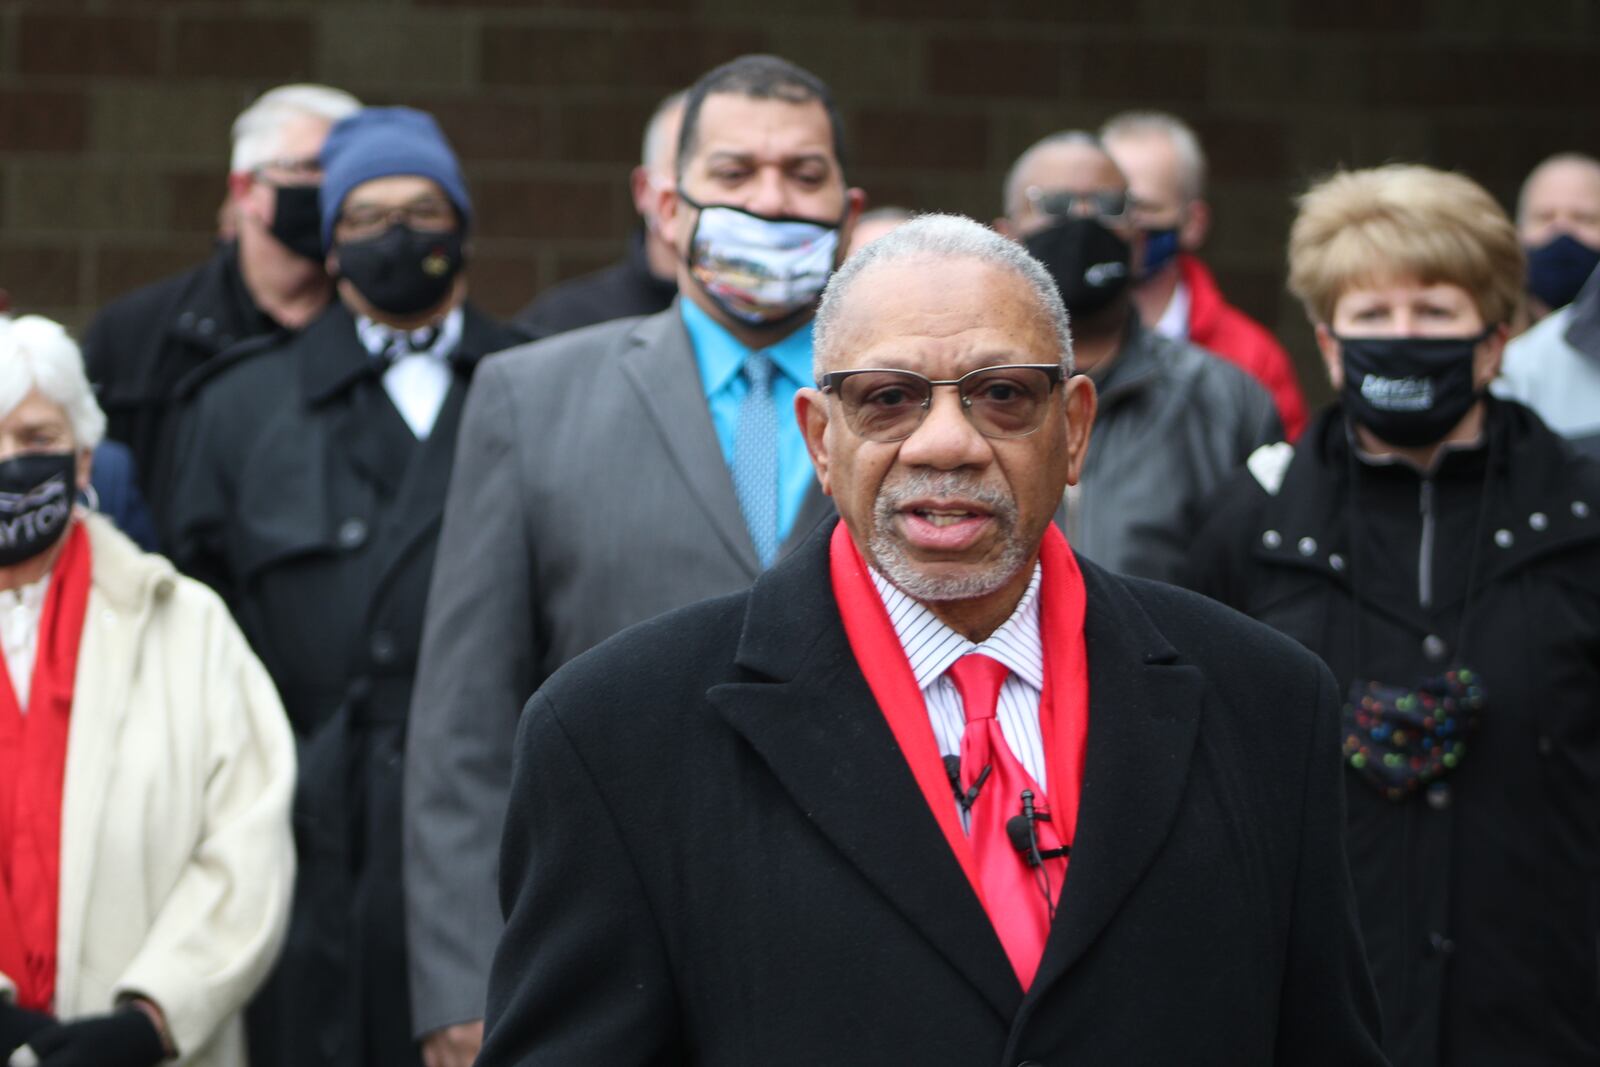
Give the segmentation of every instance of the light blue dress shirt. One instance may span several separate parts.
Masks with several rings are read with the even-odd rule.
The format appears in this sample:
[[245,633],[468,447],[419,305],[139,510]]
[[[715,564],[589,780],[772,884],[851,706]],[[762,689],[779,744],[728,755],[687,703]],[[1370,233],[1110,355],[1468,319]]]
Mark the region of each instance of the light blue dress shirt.
[[[815,475],[794,410],[794,397],[799,388],[812,384],[812,322],[807,324],[765,350],[780,373],[773,377],[772,388],[779,421],[778,448],[778,533],[780,542],[789,536]],[[704,393],[724,458],[731,471],[739,409],[748,387],[742,371],[750,350],[690,299],[680,297],[678,305],[696,356]]]

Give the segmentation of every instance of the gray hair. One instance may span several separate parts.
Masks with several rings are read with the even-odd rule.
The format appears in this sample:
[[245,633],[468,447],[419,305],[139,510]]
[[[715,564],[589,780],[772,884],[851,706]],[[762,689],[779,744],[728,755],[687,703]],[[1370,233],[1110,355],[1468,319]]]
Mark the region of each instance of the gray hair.
[[333,124],[361,110],[361,101],[345,91],[319,84],[292,84],[269,90],[254,101],[235,119],[232,130],[231,172],[247,173],[273,161],[280,154],[280,130],[290,120],[301,117],[322,118]]
[[819,377],[832,349],[839,320],[852,288],[861,276],[882,265],[928,259],[971,259],[1016,274],[1027,283],[1042,314],[1049,320],[1056,335],[1063,374],[1071,375],[1074,365],[1068,314],[1054,280],[1045,267],[1016,242],[963,215],[925,213],[911,220],[851,255],[831,277],[821,299],[814,325],[814,376]]
[[66,413],[77,449],[93,449],[103,438],[107,419],[95,398],[86,376],[80,349],[59,323],[37,315],[26,315],[15,319],[0,315],[0,418],[9,415],[34,388],[47,399],[59,405]]
[[669,120],[676,111],[680,117],[687,98],[687,90],[679,90],[662,99],[653,112],[646,126],[641,147],[641,164],[653,173],[660,171],[670,172],[675,168],[662,165],[676,149],[676,138],[668,139],[666,128]]
[[1003,187],[1003,211],[1009,217],[1015,218],[1021,212],[1027,191],[1023,184],[1023,176],[1035,157],[1046,150],[1067,145],[1080,145],[1093,148],[1109,156],[1099,138],[1085,130],[1067,130],[1048,135],[1031,146],[1020,155],[1007,172]]
[[1185,200],[1197,200],[1203,196],[1207,165],[1200,143],[1192,128],[1174,115],[1162,111],[1147,110],[1123,112],[1113,117],[1101,127],[1100,140],[1107,143],[1120,139],[1152,135],[1166,136],[1178,159],[1180,191]]
[[1590,168],[1600,179],[1600,160],[1581,152],[1573,151],[1563,151],[1548,157],[1531,170],[1520,187],[1518,195],[1516,221],[1518,227],[1524,223],[1527,210],[1527,199],[1530,187],[1536,177],[1549,168],[1556,165],[1574,165]]

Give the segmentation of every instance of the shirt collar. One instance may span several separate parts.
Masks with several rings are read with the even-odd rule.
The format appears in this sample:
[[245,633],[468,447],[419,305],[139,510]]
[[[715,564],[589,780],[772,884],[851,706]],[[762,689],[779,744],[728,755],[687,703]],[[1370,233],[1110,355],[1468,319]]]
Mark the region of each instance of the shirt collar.
[[[678,301],[680,312],[694,348],[706,395],[711,396],[726,388],[742,371],[746,360],[753,351],[686,295]],[[812,385],[812,351],[813,321],[809,321],[779,341],[759,350],[766,352],[780,372],[798,386]]]
[[923,604],[895,586],[874,568],[868,570],[907,656],[920,690],[930,688],[960,657],[976,652],[995,658],[1035,690],[1043,690],[1043,655],[1038,596],[1041,583],[1041,565],[1035,563],[1026,591],[1011,616],[984,641],[976,644],[948,627]]
[[[459,346],[464,324],[464,314],[462,306],[458,305],[449,311],[437,328],[431,326],[408,332],[412,344],[427,344],[426,349],[415,349],[405,354],[425,354],[447,361]],[[375,321],[363,314],[356,317],[356,330],[363,347],[374,357],[381,357],[390,353],[391,348],[400,337],[407,332]],[[428,336],[430,332],[434,333],[431,342]]]

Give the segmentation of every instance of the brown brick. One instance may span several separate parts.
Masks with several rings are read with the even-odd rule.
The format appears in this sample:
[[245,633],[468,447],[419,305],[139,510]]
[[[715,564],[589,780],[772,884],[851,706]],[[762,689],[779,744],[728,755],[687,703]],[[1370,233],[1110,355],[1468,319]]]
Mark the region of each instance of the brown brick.
[[497,178],[475,182],[473,192],[477,216],[476,227],[478,232],[498,238],[555,239],[586,238],[621,238],[627,229],[622,220],[633,215],[624,184],[589,181]]
[[13,313],[23,314],[42,307],[74,304],[78,300],[81,256],[76,248],[44,246],[28,243],[16,244],[0,244],[0,287],[9,297]]
[[236,79],[263,78],[280,82],[308,78],[312,71],[313,45],[311,26],[305,18],[261,18],[232,15],[185,18],[177,26],[176,69],[181,77],[222,76]]
[[65,14],[23,13],[17,37],[18,67],[24,75],[110,76],[125,77],[158,75],[161,59],[160,23],[151,18]]
[[88,110],[82,93],[24,90],[0,90],[0,143],[6,152],[31,151],[58,152],[79,152],[85,147],[88,124]]
[[241,87],[162,82],[105,88],[93,97],[90,145],[99,153],[136,159],[157,156],[185,156],[210,162],[220,176],[227,171],[230,147],[229,134],[233,120],[255,94]]
[[1213,105],[1239,104],[1254,109],[1269,101],[1276,106],[1307,105],[1318,108],[1359,102],[1362,94],[1364,64],[1369,51],[1357,42],[1329,38],[1314,44],[1274,40],[1243,41],[1226,37],[1213,44],[1209,58],[1207,101]]
[[640,161],[644,129],[658,102],[654,96],[642,96],[632,101],[598,100],[574,101],[563,105],[556,112],[559,135],[555,140],[553,158],[569,161],[617,164],[620,173]]
[[1065,92],[1064,72],[1082,61],[1081,49],[1073,46],[1023,39],[973,39],[969,37],[941,36],[929,43],[926,75],[929,89],[934,95],[991,98],[1027,97],[1057,99]]
[[411,105],[432,113],[462,160],[540,160],[554,157],[543,105],[537,102],[505,99],[484,95],[469,99],[424,97],[410,99]]
[[207,171],[172,175],[168,180],[171,209],[171,231],[185,233],[216,233],[219,221],[219,212],[227,196],[226,182],[223,174]]
[[1076,26],[1131,25],[1139,19],[1137,0],[990,0],[986,4],[968,0],[860,0],[859,11],[867,18],[928,19],[994,22],[1003,20]]
[[1099,42],[1083,49],[1083,64],[1077,84],[1079,92],[1084,98],[1106,100],[1154,100],[1167,102],[1204,99],[1207,85],[1207,55],[1204,47],[1195,43],[1144,40]]
[[164,177],[147,171],[54,162],[12,166],[5,232],[91,233],[102,232],[145,233],[165,231],[169,213],[168,188]]
[[1222,119],[1206,118],[1194,123],[1195,130],[1206,154],[1210,179],[1223,181],[1235,179],[1285,181],[1289,173],[1288,141],[1284,124],[1280,121],[1261,119]]
[[521,11],[533,7],[551,11],[568,11],[585,14],[600,12],[653,14],[672,13],[687,13],[695,9],[692,0],[415,0],[417,6],[434,8],[512,9]]
[[515,27],[489,24],[482,29],[482,78],[490,85],[523,85],[562,88],[581,86],[605,87],[648,87],[665,92],[686,86],[716,65],[744,53],[763,51],[766,37],[758,30],[743,28],[710,28],[681,25],[655,28]]
[[95,256],[95,283],[92,302],[97,306],[125,293],[177,272],[194,266],[206,258],[211,248],[210,239],[201,236],[153,244],[101,246]]
[[455,15],[421,14],[364,9],[325,13],[320,20],[316,40],[316,70],[318,79],[334,85],[388,84],[405,86],[408,91],[423,87],[463,85],[467,80],[467,57],[468,23]]
[[1296,0],[1290,20],[1295,28],[1314,31],[1345,30],[1384,33],[1416,31],[1423,27],[1426,0],[1306,0]]
[[986,166],[989,138],[989,122],[981,115],[965,115],[899,108],[895,109],[865,109],[854,115],[852,139],[858,161],[864,167],[907,167],[970,171],[981,170]]
[[508,318],[527,305],[538,288],[539,268],[538,255],[532,252],[487,252],[474,249],[468,266],[470,293],[473,302],[491,314],[501,318]]
[[571,249],[558,249],[554,258],[552,274],[552,283],[568,280],[600,270],[616,262],[623,254],[623,247],[619,245],[614,247],[599,247],[589,246]]

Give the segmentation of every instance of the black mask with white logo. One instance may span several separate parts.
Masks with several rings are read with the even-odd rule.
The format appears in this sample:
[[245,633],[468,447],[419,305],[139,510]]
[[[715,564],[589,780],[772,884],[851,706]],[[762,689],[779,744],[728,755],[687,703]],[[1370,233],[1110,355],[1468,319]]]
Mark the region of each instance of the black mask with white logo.
[[274,238],[295,254],[307,259],[321,262],[323,255],[318,186],[276,186],[273,217],[269,231]]
[[1131,245],[1095,218],[1069,217],[1029,236],[1023,242],[1025,248],[1046,267],[1055,280],[1064,303],[1071,316],[1090,315],[1110,305],[1128,286],[1131,276]]
[[414,315],[437,307],[444,301],[463,265],[463,239],[460,231],[440,232],[419,231],[399,222],[381,234],[367,239],[342,241],[336,244],[340,277],[349,281],[376,309],[398,315]]
[[1392,446],[1411,447],[1427,445],[1439,441],[1458,424],[1482,394],[1472,380],[1475,348],[1493,332],[1492,327],[1476,335],[1462,338],[1395,337],[1385,338],[1335,338],[1340,346],[1343,380],[1341,396],[1346,416]]
[[59,541],[69,523],[74,499],[76,456],[72,451],[57,453],[38,453],[18,455],[0,462],[0,566],[12,566],[37,556]]

